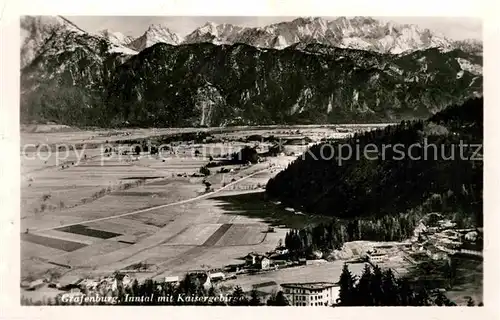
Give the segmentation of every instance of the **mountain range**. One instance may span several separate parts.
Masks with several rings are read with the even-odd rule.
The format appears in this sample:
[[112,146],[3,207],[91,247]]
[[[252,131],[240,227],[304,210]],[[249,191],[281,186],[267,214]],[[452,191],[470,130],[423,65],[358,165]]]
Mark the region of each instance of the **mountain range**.
[[355,121],[388,121],[416,117],[425,117],[451,104],[482,94],[482,52],[479,42],[455,42],[412,25],[383,24],[371,18],[339,18],[330,22],[319,18],[301,18],[260,28],[248,28],[225,24],[208,23],[183,38],[161,25],[153,25],[136,39],[108,30],[92,33],[86,32],[63,17],[26,17],[21,18],[21,121],[53,121],[65,124],[111,126],[127,125],[146,126],[166,126],[297,123]]
[[207,42],[215,44],[230,44],[243,43],[257,47],[264,48],[282,49],[299,42],[306,43],[316,42],[342,48],[369,50],[384,53],[399,53],[438,47],[448,50],[459,48],[465,51],[470,50],[480,54],[482,50],[482,43],[476,40],[468,40],[454,41],[427,29],[421,29],[415,25],[401,25],[389,22],[383,23],[372,18],[364,17],[357,17],[351,18],[341,17],[334,20],[327,20],[317,17],[315,18],[298,18],[292,21],[277,23],[262,27],[244,27],[226,23],[220,24],[209,22],[198,28],[183,38],[163,25],[151,25],[146,32],[133,43],[124,41],[120,44],[139,51],[157,43],[166,43],[174,45]]

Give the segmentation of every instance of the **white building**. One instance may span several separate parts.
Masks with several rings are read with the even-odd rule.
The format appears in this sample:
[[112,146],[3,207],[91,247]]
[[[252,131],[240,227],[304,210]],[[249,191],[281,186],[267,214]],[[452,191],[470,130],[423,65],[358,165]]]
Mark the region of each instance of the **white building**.
[[210,273],[210,275],[209,276],[212,281],[216,281],[225,280],[225,274],[221,272],[216,272],[214,273]]
[[322,282],[314,282],[312,283],[286,283],[281,285],[284,295],[292,306],[330,306],[337,303],[336,302],[339,295],[339,291],[340,287],[336,283]]
[[387,258],[386,254],[377,252],[378,253],[375,253],[367,254],[368,261],[372,264],[376,265],[377,264],[386,260]]
[[167,283],[175,285],[179,283],[180,281],[178,276],[168,276],[164,278],[164,282]]

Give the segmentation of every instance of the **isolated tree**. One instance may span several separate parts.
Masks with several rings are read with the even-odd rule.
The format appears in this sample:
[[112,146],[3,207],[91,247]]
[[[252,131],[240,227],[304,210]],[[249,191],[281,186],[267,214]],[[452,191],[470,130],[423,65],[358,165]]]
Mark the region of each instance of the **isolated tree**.
[[243,147],[240,151],[233,154],[232,157],[233,162],[240,163],[249,163],[247,162],[253,163],[257,163],[259,157],[256,149],[248,146]]
[[383,305],[388,306],[395,306],[399,305],[398,296],[398,289],[395,277],[391,269],[387,269],[383,274],[382,285],[383,294],[382,297]]
[[139,284],[137,278],[135,278],[132,283],[131,290],[132,291],[131,294],[133,296],[139,296]]
[[252,306],[258,306],[262,305],[260,298],[259,298],[257,290],[255,288],[251,290],[249,305]]
[[409,282],[407,278],[401,278],[397,280],[398,290],[398,300],[400,301],[400,305],[404,306],[408,306],[413,305],[414,301],[414,292],[410,287],[410,286]]
[[435,305],[440,306],[449,306],[453,305],[453,302],[449,300],[443,292],[438,292],[436,295],[434,302]]
[[381,269],[376,264],[373,268],[373,273],[371,279],[370,288],[371,286],[371,292],[375,307],[376,306],[381,306],[383,301],[383,296],[384,294],[382,290],[383,279],[383,275]]
[[445,265],[446,270],[446,274],[449,282],[449,286],[452,287],[454,284],[456,280],[457,274],[457,268],[458,268],[456,259],[451,258],[451,259],[448,260],[446,266]]
[[159,153],[159,151],[157,147],[155,146],[151,146],[150,149],[150,153],[151,155],[155,155]]
[[267,301],[267,306],[286,306],[290,305],[289,302],[284,295],[282,291],[279,291],[279,292],[271,294],[271,295]]
[[428,292],[425,288],[423,288],[415,294],[415,299],[412,305],[415,306],[431,306],[432,304],[432,300]]
[[209,169],[205,166],[204,166],[200,168],[200,173],[206,176],[209,176],[211,174],[210,169]]
[[471,298],[473,297],[469,297],[467,301],[467,306],[475,306],[475,303],[473,299]]
[[248,301],[241,287],[240,286],[236,286],[231,296],[230,305],[237,306],[243,306],[248,305]]
[[282,248],[283,246],[283,240],[280,238],[278,241],[278,245],[277,246],[278,248]]
[[286,306],[290,305],[289,302],[284,295],[282,291],[279,291],[276,296],[276,305],[279,306]]
[[[220,294],[220,290],[216,287],[213,284],[209,289],[207,295],[210,297],[218,297]],[[226,304],[224,300],[222,299],[216,299],[212,304],[212,305],[219,306],[225,306]]]
[[345,263],[342,270],[339,281],[340,288],[339,293],[339,297],[337,303],[344,306],[351,306],[355,305],[355,299],[354,301],[355,291],[355,285],[356,279],[349,270],[348,265]]
[[370,264],[365,264],[365,266],[362,274],[356,287],[356,293],[354,297],[355,299],[355,304],[359,306],[373,306],[373,301],[372,294],[370,290],[370,285],[372,276]]
[[203,295],[205,290],[204,290],[203,286],[200,282],[200,280],[197,275],[198,274],[191,274],[187,273],[181,282],[179,286],[179,288],[183,294],[188,295]]

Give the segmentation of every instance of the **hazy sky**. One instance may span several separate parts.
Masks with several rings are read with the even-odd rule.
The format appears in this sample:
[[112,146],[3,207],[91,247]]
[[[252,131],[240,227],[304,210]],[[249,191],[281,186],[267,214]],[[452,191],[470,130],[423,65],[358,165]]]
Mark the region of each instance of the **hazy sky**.
[[[166,25],[169,29],[184,36],[191,32],[208,21],[212,21],[216,23],[228,23],[245,26],[263,26],[278,22],[292,20],[297,17],[274,17],[268,16],[254,17],[220,16],[216,17],[196,16],[181,17],[171,16],[65,16],[67,18],[86,31],[93,32],[105,29],[122,32],[123,34],[136,37],[142,35],[149,25],[154,24],[161,24]],[[385,22],[388,21],[393,21],[400,24],[415,24],[422,28],[427,28],[433,31],[441,33],[447,37],[457,40],[469,38],[482,39],[482,27],[481,20],[477,18],[463,17],[373,17]],[[323,18],[332,20],[336,17],[324,17]]]

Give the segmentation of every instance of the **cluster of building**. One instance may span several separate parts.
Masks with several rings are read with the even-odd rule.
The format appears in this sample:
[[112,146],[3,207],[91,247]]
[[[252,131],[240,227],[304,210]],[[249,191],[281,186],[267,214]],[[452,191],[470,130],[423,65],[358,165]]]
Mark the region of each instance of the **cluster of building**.
[[401,242],[387,243],[375,246],[361,255],[359,261],[364,261],[383,268],[388,267],[397,273],[405,273],[409,264],[416,264],[419,256],[436,260],[449,260],[451,256],[461,255],[468,258],[479,259],[483,257],[482,249],[483,245],[482,242],[483,232],[482,228],[459,229],[454,222],[443,218],[439,213],[432,213],[422,220],[415,229],[413,237],[408,242]]
[[371,249],[367,251],[365,255],[362,260],[368,262],[373,266],[377,265],[381,267],[390,267],[394,272],[399,273],[405,273],[408,263],[406,252],[410,249],[411,243],[403,242],[405,243],[401,243],[393,242],[395,243],[382,244]]
[[[264,253],[251,252],[247,254],[244,258],[244,262],[239,264],[230,265],[225,268],[225,271],[236,274],[248,273],[264,271],[274,270],[283,265],[277,262],[284,260],[283,259],[288,253],[288,249],[282,246],[278,246],[278,247],[271,251]],[[274,232],[274,228],[270,226],[267,232]]]
[[[416,229],[412,241],[412,252],[423,253],[435,260],[444,259],[448,259],[450,255],[462,255],[475,258],[482,258],[483,254],[482,252],[483,246],[482,238],[483,238],[483,228],[474,228],[462,229],[456,228],[456,223],[446,219],[442,219],[434,221],[428,226],[421,222]],[[435,215],[439,217],[437,213]]]

